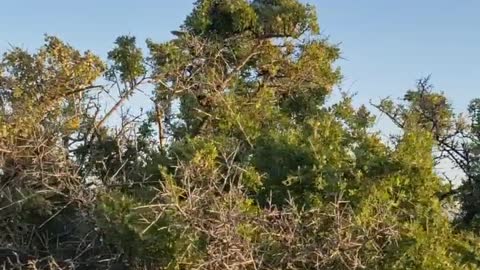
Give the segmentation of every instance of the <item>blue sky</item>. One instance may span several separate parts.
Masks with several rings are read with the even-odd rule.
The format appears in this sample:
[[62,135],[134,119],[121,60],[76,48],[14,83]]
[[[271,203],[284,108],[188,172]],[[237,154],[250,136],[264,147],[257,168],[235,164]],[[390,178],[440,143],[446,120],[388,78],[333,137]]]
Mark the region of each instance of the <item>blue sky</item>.
[[[345,78],[342,87],[358,93],[357,103],[367,103],[371,99],[375,100],[387,96],[400,96],[403,91],[413,86],[416,79],[432,73],[432,81],[437,88],[444,91],[452,100],[457,110],[463,110],[470,99],[474,97],[480,97],[479,85],[480,79],[480,15],[480,1],[472,0],[453,1],[449,0],[404,0],[400,1],[374,0],[363,1],[355,0],[312,0],[308,2],[317,6],[322,33],[329,36],[332,42],[341,44],[344,59],[337,63],[342,67]],[[160,1],[156,0],[88,0],[76,1],[54,0],[8,0],[1,3],[0,19],[0,51],[4,51],[12,44],[33,50],[41,45],[44,33],[56,35],[80,49],[90,49],[102,56],[112,47],[112,43],[118,35],[127,34],[136,35],[140,41],[150,38],[159,41],[167,40],[170,36],[169,31],[177,28],[191,9],[193,0]]]

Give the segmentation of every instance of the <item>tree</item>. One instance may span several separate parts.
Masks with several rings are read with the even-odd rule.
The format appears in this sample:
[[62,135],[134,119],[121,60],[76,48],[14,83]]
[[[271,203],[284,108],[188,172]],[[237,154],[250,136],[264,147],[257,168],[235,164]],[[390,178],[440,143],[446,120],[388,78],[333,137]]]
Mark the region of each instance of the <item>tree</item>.
[[[340,57],[340,50],[320,35],[314,7],[295,0],[203,0],[198,2],[172,40],[162,43],[147,40],[149,54],[145,56],[132,36],[118,37],[106,64],[90,53],[82,54],[55,38],[49,38],[37,54],[14,50],[4,56],[0,84],[2,107],[0,122],[6,129],[0,143],[5,162],[1,193],[8,201],[0,201],[0,221],[6,224],[3,242],[36,256],[69,259],[80,269],[106,269],[119,266],[139,269],[478,269],[478,239],[471,233],[455,230],[445,214],[438,194],[448,193],[448,187],[434,171],[436,141],[449,140],[452,112],[443,96],[430,93],[428,89],[408,92],[405,107],[384,100],[380,107],[404,130],[392,146],[382,141],[380,134],[370,131],[375,119],[365,106],[354,107],[351,96],[344,94],[341,100],[330,105],[327,101],[343,77],[334,62]],[[144,115],[129,115],[127,111],[129,96],[151,87],[152,109]],[[118,91],[118,98],[105,108],[98,97]],[[49,137],[49,143],[32,144],[38,134]],[[17,109],[23,104],[41,104],[23,111]],[[19,224],[28,228],[22,233],[12,230]],[[25,171],[32,172],[27,180],[17,174]],[[35,235],[35,241],[19,241],[28,235]],[[41,231],[47,236],[47,244],[36,234]],[[78,125],[66,120],[77,116]],[[64,235],[54,225],[69,230]],[[102,75],[108,81],[99,84]],[[112,116],[120,114],[118,122]]]
[[[0,124],[2,129],[1,144],[2,183],[0,204],[1,210],[0,220],[1,224],[1,244],[13,245],[20,250],[31,251],[42,257],[48,255],[48,251],[54,246],[65,249],[65,255],[69,256],[70,249],[65,244],[83,232],[81,213],[82,205],[87,202],[82,200],[82,180],[76,173],[77,167],[71,159],[68,149],[75,135],[82,132],[89,97],[88,92],[96,88],[95,81],[105,68],[103,62],[97,57],[89,52],[82,53],[54,37],[46,36],[44,45],[34,55],[17,47],[3,55],[0,66],[1,73],[0,82],[1,109]],[[56,239],[62,239],[59,245]]]
[[[393,149],[383,143],[379,135],[368,131],[374,120],[365,107],[353,108],[349,95],[331,107],[324,103],[342,75],[333,65],[340,51],[320,37],[313,8],[295,1],[199,1],[173,40],[160,44],[149,41],[152,80],[156,86],[156,110],[161,109],[159,127],[169,139],[166,150],[172,165],[163,167],[159,194],[146,204],[143,198],[108,195],[103,204],[105,218],[118,220],[108,229],[113,231],[115,240],[137,233],[135,240],[141,248],[127,251],[137,264],[160,265],[166,268],[211,269],[223,268],[246,269],[356,269],[360,268],[387,269],[451,269],[476,268],[478,263],[470,236],[454,232],[436,195],[448,189],[434,172],[433,141],[441,136],[449,111],[430,122],[413,115],[402,126],[404,132]],[[447,106],[441,96],[433,97],[430,105],[412,91],[408,96],[420,109],[433,110]],[[129,229],[120,236],[115,226]],[[115,211],[120,206],[123,214]]]
[[454,168],[464,173],[464,178],[457,188],[451,188],[446,192],[439,194],[441,200],[452,199],[459,202],[462,210],[456,218],[458,224],[467,229],[478,233],[478,216],[480,212],[478,205],[480,197],[478,190],[478,168],[479,164],[478,155],[479,137],[478,128],[479,124],[478,111],[478,100],[472,100],[468,108],[466,116],[454,114],[452,107],[442,93],[438,93],[429,82],[429,77],[418,81],[417,89],[408,91],[404,98],[405,104],[395,104],[391,99],[386,99],[376,106],[380,111],[388,116],[402,129],[409,120],[428,130],[433,134],[435,141],[436,159],[438,163],[448,160],[452,163]]

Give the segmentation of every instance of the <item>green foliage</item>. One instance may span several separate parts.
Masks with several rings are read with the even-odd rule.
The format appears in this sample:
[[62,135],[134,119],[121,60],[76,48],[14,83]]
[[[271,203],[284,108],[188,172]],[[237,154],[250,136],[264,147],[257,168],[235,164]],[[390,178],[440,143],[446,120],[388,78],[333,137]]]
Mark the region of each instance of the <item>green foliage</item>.
[[146,72],[146,68],[143,62],[144,61],[142,52],[136,45],[136,38],[132,36],[122,36],[117,38],[115,42],[116,47],[108,53],[108,59],[113,62],[111,69],[107,76],[110,80],[115,81],[115,72],[119,73],[121,81],[129,82],[133,82],[139,77],[143,76]]
[[243,0],[224,1],[212,0],[208,0],[204,1],[198,1],[196,8],[192,14],[187,19],[185,23],[186,28],[193,31],[197,34],[208,34],[212,35],[216,34],[225,37],[238,33],[242,33],[246,31],[254,29],[256,26],[257,16],[255,12],[248,2]]
[[[142,208],[140,203],[135,201],[136,200],[123,194],[113,193],[104,196],[99,200],[99,204],[97,208],[98,224],[104,233],[109,236],[107,240],[127,256],[133,261],[152,261],[161,265],[167,265],[175,258],[176,252],[183,252],[182,241],[186,241],[181,237],[188,237],[188,232],[182,231],[178,220],[176,220],[171,210],[167,210],[158,217],[152,216],[152,212],[147,208]],[[175,226],[170,226],[173,224],[178,224]],[[152,224],[147,222],[151,220]]]
[[[335,64],[340,57],[339,48],[320,36],[314,7],[295,0],[204,0],[195,2],[195,7],[173,39],[163,43],[147,40],[149,55],[144,56],[134,37],[121,35],[108,55],[110,68],[90,52],[81,53],[54,37],[47,37],[45,44],[35,55],[16,48],[2,57],[0,81],[0,152],[2,173],[0,177],[0,245],[6,244],[45,256],[72,258],[80,269],[113,269],[115,263],[128,263],[131,269],[480,269],[478,233],[479,207],[479,102],[474,100],[469,108],[471,126],[457,119],[447,99],[433,90],[427,79],[419,81],[416,89],[407,92],[402,102],[385,99],[377,107],[402,129],[390,144],[382,140],[381,134],[371,131],[376,119],[365,106],[353,106],[353,97],[345,94],[335,102],[330,101],[331,92],[341,83],[342,76]],[[444,198],[449,193],[447,184],[435,170],[436,161],[446,157],[458,162],[468,179],[456,193],[461,203],[461,214],[453,217],[446,215]],[[139,116],[130,115],[125,101],[144,84],[150,90],[151,110]],[[111,85],[94,85],[104,75],[120,91],[118,100],[102,118],[101,93],[109,92]],[[120,112],[118,125],[103,125],[108,117]]]
[[27,136],[41,125],[46,128],[65,133],[78,129],[79,108],[84,100],[81,89],[88,87],[100,76],[105,69],[104,63],[96,56],[89,52],[82,53],[54,37],[46,36],[44,46],[35,54],[31,54],[19,48],[15,48],[11,51],[4,54],[0,67],[2,95],[2,120],[0,124],[8,135],[15,137],[16,135]]
[[258,0],[254,1],[238,0],[201,0],[196,2],[196,7],[190,16],[186,19],[184,27],[187,30],[199,35],[215,35],[222,38],[228,38],[236,35],[251,34],[263,38],[288,37],[298,38],[309,31],[316,35],[319,30],[317,19],[314,7],[302,4],[295,0],[284,0],[268,1]]

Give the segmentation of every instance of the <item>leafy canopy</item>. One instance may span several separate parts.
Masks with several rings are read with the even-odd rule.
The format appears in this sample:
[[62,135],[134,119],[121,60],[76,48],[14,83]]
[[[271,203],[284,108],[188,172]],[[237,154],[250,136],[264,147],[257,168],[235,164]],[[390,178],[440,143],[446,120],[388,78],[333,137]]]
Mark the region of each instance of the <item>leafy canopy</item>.
[[[127,263],[133,269],[478,269],[477,206],[478,150],[478,101],[471,102],[470,111],[473,124],[467,129],[457,121],[446,98],[432,91],[427,81],[421,81],[416,90],[408,91],[402,103],[386,99],[376,106],[403,130],[391,145],[383,141],[380,134],[370,131],[376,119],[366,106],[354,107],[353,97],[346,94],[334,103],[330,95],[341,83],[342,75],[336,64],[341,50],[320,35],[314,7],[295,0],[205,0],[196,2],[193,10],[171,40],[161,43],[147,39],[148,54],[144,55],[133,36],[119,36],[105,63],[90,52],[82,53],[56,38],[48,37],[36,54],[16,48],[4,55],[1,62],[0,91],[0,125],[3,129],[0,144],[2,167],[0,198],[1,243],[43,257],[72,260],[77,267],[87,269],[107,269]],[[455,193],[434,170],[440,158],[458,159],[469,180]],[[446,213],[444,199],[449,193],[461,194],[462,215],[452,219]],[[129,98],[137,94],[147,95],[148,111],[136,116],[129,109]],[[468,133],[468,143],[460,144],[458,138]],[[104,98],[114,96],[114,100],[105,105]]]

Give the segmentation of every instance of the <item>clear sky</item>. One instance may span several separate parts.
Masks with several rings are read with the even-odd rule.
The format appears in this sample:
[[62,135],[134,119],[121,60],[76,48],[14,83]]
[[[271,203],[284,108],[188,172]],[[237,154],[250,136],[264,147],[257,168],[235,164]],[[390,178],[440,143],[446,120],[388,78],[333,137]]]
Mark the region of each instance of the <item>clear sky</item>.
[[[416,79],[432,73],[432,81],[437,88],[443,90],[453,101],[457,110],[463,110],[470,99],[474,97],[480,97],[480,15],[480,1],[476,0],[404,0],[400,1],[380,0],[312,0],[308,2],[317,6],[322,33],[329,36],[332,42],[341,44],[344,59],[337,63],[342,67],[345,78],[342,87],[358,93],[357,102],[366,104],[371,99],[375,100],[387,96],[399,96],[405,90],[413,86]],[[193,0],[79,0],[75,1],[57,0],[7,0],[2,2],[0,14],[0,51],[5,51],[11,44],[34,50],[41,44],[44,33],[56,35],[80,49],[90,49],[102,56],[112,47],[112,43],[118,35],[127,34],[136,35],[140,41],[150,38],[159,41],[167,40],[170,36],[169,31],[177,28],[191,9]]]

